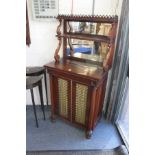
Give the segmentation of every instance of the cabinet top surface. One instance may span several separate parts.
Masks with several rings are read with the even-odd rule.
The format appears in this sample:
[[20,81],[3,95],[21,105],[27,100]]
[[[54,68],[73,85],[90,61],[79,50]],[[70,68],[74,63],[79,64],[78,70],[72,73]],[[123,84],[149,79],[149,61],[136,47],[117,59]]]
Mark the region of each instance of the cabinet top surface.
[[105,72],[104,72],[103,68],[96,65],[93,65],[89,63],[75,61],[71,60],[62,61],[64,60],[62,60],[58,63],[52,62],[48,64],[45,65],[45,68],[46,66],[48,70],[56,70],[60,72],[63,72],[68,73],[74,75],[76,75],[87,78],[94,80],[98,80],[102,79],[102,76],[103,78]]

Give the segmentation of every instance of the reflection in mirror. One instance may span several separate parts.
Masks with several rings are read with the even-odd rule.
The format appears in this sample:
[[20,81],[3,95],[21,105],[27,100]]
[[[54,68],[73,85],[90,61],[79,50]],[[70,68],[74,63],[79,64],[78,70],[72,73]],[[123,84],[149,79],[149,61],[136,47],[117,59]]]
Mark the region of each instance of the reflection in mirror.
[[67,51],[66,51],[68,56],[70,56],[83,59],[99,62],[103,62],[106,58],[107,54],[109,50],[108,43],[93,41],[84,40],[74,39],[68,39],[67,47]]
[[108,36],[111,28],[112,28],[112,25],[108,23],[100,23],[84,22],[68,22],[67,32],[70,33],[68,32],[77,33],[90,34],[103,35]]

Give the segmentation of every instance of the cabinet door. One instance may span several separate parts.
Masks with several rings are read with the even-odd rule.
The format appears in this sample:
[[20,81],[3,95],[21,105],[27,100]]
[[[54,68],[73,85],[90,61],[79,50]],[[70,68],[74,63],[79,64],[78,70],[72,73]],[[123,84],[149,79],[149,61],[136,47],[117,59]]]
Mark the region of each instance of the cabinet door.
[[87,107],[88,97],[88,86],[80,83],[74,82],[72,82],[72,112],[73,120],[72,120],[73,122],[82,126],[86,126],[86,118],[88,106]]
[[71,81],[65,78],[57,77],[57,81],[56,79],[57,83],[57,111],[58,115],[59,115],[64,118],[70,120],[71,118],[70,114],[71,112],[70,113],[71,107],[70,109],[71,98],[70,100],[71,96]]

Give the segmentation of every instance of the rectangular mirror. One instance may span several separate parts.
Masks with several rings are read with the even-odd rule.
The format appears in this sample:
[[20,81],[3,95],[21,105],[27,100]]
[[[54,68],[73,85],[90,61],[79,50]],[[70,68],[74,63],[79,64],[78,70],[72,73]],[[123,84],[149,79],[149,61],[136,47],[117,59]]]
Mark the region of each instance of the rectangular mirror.
[[108,23],[100,23],[84,22],[68,22],[67,31],[68,33],[72,32],[73,33],[91,34],[100,35],[109,36],[110,29],[112,28],[112,25]]
[[82,59],[89,60],[97,62],[103,62],[106,58],[107,54],[109,50],[109,48],[108,43],[102,42],[92,41],[86,40],[72,39],[68,39],[67,46],[67,52],[66,50],[67,56],[69,56]]

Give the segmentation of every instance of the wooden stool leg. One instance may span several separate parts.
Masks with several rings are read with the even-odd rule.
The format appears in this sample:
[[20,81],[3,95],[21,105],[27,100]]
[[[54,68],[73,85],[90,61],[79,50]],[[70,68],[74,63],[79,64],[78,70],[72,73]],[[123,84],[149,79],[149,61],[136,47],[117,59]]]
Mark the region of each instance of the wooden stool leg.
[[38,123],[36,111],[34,99],[33,89],[30,89],[31,95],[33,106],[34,113],[36,122],[36,126],[38,127]]
[[40,80],[39,86],[38,84],[40,97],[42,112],[43,110],[44,121],[45,119],[45,113],[44,108],[43,97],[42,88],[42,84]]
[[44,76],[45,86],[46,95],[47,103],[47,107],[48,105],[48,98],[47,91],[47,87],[46,74],[46,69],[44,72]]

